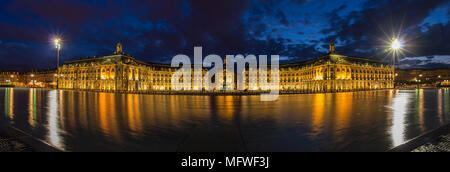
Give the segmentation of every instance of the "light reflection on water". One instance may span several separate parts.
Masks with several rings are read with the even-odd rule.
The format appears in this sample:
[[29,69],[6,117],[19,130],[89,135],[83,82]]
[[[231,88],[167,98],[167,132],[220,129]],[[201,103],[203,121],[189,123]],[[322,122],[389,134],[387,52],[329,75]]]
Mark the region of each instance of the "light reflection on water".
[[64,149],[64,147],[62,143],[61,142],[61,137],[59,133],[60,132],[59,119],[58,108],[59,110],[57,90],[52,90],[48,92],[48,105],[47,109],[48,124],[47,129],[48,127],[48,135],[46,140],[48,140],[50,144],[51,144],[59,148]]
[[13,119],[14,117],[14,88],[6,88],[5,90],[4,103],[4,114],[5,114],[7,118]]
[[392,105],[388,107],[392,109],[393,113],[392,120],[391,136],[393,141],[393,146],[397,146],[400,145],[405,142],[405,120],[407,113],[408,109],[408,105],[410,102],[410,95],[407,93],[400,93],[396,92],[396,96],[392,101]]
[[36,125],[37,111],[36,93],[36,89],[29,89],[29,100],[28,104],[29,114],[28,121],[31,127],[34,127]]
[[392,90],[326,94],[282,95],[277,102],[261,102],[259,96],[213,96],[147,95],[101,93],[55,90],[15,88],[0,88],[0,102],[3,114],[0,121],[7,122],[59,148],[71,151],[383,151],[398,145],[425,132],[450,122],[450,94],[448,89]]

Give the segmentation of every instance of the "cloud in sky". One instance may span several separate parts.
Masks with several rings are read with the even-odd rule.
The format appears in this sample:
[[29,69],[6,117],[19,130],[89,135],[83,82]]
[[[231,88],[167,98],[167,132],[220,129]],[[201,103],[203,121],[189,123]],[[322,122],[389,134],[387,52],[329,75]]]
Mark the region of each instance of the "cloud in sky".
[[386,0],[344,0],[340,1],[328,0],[313,1],[309,0],[159,0],[152,1],[142,0],[64,0],[42,0],[38,1],[16,0],[5,0],[0,6],[0,60],[0,69],[17,68],[46,68],[55,65],[55,52],[50,41],[52,35],[58,34],[63,36],[64,42],[62,54],[63,61],[97,55],[107,55],[112,53],[117,42],[121,41],[126,52],[144,61],[161,62],[169,62],[173,56],[180,53],[192,55],[194,46],[203,46],[205,54],[213,53],[221,55],[230,54],[279,54],[285,62],[300,61],[314,58],[327,52],[329,41],[336,40],[338,53],[382,59],[385,55],[383,49],[385,38],[398,31],[408,40],[408,56],[450,55],[450,29],[448,9],[450,2],[443,0],[410,0],[406,1]]
[[446,68],[450,67],[450,55],[433,55],[435,56],[430,56],[412,57],[408,57],[404,58],[399,61],[398,67],[403,69],[416,68],[426,69],[437,68]]

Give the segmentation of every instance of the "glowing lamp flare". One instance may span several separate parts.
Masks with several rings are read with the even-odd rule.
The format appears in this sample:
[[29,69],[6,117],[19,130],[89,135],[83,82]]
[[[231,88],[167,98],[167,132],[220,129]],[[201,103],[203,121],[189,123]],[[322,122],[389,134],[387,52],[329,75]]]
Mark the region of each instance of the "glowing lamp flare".
[[398,50],[402,48],[402,44],[401,43],[398,39],[394,39],[394,40],[391,45],[391,48],[395,50]]
[[56,48],[60,48],[61,47],[60,40],[59,38],[58,38],[54,40],[55,46]]

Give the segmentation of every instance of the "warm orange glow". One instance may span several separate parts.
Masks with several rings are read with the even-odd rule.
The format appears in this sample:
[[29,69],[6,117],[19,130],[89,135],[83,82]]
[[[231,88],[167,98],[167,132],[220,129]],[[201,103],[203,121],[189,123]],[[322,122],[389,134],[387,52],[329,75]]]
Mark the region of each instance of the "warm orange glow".
[[132,135],[139,135],[142,131],[143,127],[142,124],[140,107],[141,103],[140,104],[138,95],[134,94],[128,94],[127,97],[127,114],[129,127],[131,131],[133,131]]
[[99,100],[98,98],[99,109],[100,127],[103,132],[108,135],[117,140],[120,140],[120,133],[119,135],[117,120],[116,111],[115,106],[116,108],[114,96],[113,94],[103,93],[99,93]]
[[[422,89],[421,88],[418,92],[418,107],[416,107],[418,112],[420,127],[421,131],[425,131],[424,116],[424,90]],[[420,83],[420,80],[419,81]]]
[[312,129],[314,133],[312,135],[313,138],[320,134],[321,130],[322,130],[323,120],[325,108],[325,102],[326,104],[325,98],[325,94],[314,94],[313,97],[314,98],[313,102],[314,102],[312,117]]
[[5,113],[10,119],[14,119],[14,88],[6,88],[5,91]]
[[353,93],[339,93],[340,95],[336,96],[336,118],[337,116],[336,125],[336,129],[339,130],[346,128],[347,128],[350,122],[350,117],[352,113],[353,97]]
[[28,121],[31,126],[34,127],[36,123],[35,118],[36,120],[37,110],[36,112],[37,107],[36,103],[36,90],[34,89],[30,89],[29,92],[29,107],[28,111],[29,113],[29,117]]
[[320,74],[316,75],[315,80],[323,80],[323,75],[318,75]]
[[223,118],[227,120],[232,120],[235,112],[235,108],[232,108],[235,106],[233,98],[233,96],[218,96],[217,98],[216,96],[217,106],[222,109],[223,109],[218,115]]
[[[322,64],[313,64],[306,66],[299,65],[295,67],[283,67],[279,74],[280,85],[264,84],[260,84],[258,77],[250,79],[253,75],[246,73],[249,78],[244,87],[248,90],[256,90],[260,91],[269,89],[273,90],[278,89],[282,91],[312,92],[350,91],[353,89],[377,89],[393,88],[394,83],[393,68],[387,65],[373,65],[369,63],[362,64],[358,63],[329,63],[332,61],[327,61]],[[107,56],[101,57],[109,63],[100,63],[98,60],[86,59],[79,62],[74,61],[74,65],[63,65],[60,72],[69,76],[63,77],[59,81],[59,88],[64,88],[73,89],[129,92],[142,91],[173,91],[172,87],[186,86],[181,84],[177,84],[172,86],[170,82],[175,71],[174,68],[158,66],[156,69],[152,64],[136,65],[142,62],[133,63],[134,58],[126,59],[132,61],[125,63],[119,62],[115,57],[120,54],[116,54],[113,56]],[[236,90],[233,81],[232,74],[226,74],[214,79],[214,83],[223,83],[226,78],[226,83],[220,85],[225,89]],[[182,90],[207,90],[213,85],[205,84],[201,86],[193,84]],[[348,56],[333,54],[330,59],[344,59]],[[124,80],[124,82],[132,81],[131,84],[118,84],[113,80]],[[384,76],[380,76],[381,71],[390,73]],[[207,75],[209,71],[204,71],[203,76]],[[89,79],[92,74],[96,79]],[[273,78],[267,77],[269,83]],[[198,77],[194,74],[193,81]],[[266,75],[271,74],[270,69]],[[102,80],[100,83],[95,80]],[[94,58],[100,59],[98,56]],[[88,61],[90,65],[86,65]],[[78,82],[81,84],[73,84]],[[182,77],[179,81],[182,82]],[[354,78],[352,77],[354,72]]]

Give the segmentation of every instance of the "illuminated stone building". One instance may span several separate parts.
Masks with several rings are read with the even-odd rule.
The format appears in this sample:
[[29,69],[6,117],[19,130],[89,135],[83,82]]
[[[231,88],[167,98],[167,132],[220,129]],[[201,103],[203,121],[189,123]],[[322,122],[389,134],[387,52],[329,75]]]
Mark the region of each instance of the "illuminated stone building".
[[335,50],[334,43],[330,43],[330,52],[323,56],[313,60],[298,63],[286,64],[280,66],[280,84],[281,90],[288,91],[313,92],[332,92],[362,90],[381,89],[394,88],[394,68],[383,62],[366,58],[346,56],[336,53]]
[[7,71],[1,71],[0,74],[0,86],[16,86],[20,84],[20,79],[19,81],[20,75],[20,73],[19,72]]
[[59,72],[60,76],[59,81],[59,88],[68,89],[92,90],[107,91],[133,91],[160,90],[171,90],[171,77],[175,70],[169,66],[171,65],[148,63],[136,59],[128,55],[123,53],[121,44],[119,43],[114,54],[109,56],[88,58],[79,60],[69,61],[65,63],[60,67]]
[[450,68],[443,68],[441,69],[416,69],[400,70],[396,70],[395,76],[396,75],[395,81],[398,86],[412,85],[423,84],[440,86],[450,86],[449,82],[450,80]]
[[47,70],[41,70],[28,72],[22,73],[20,79],[21,83],[25,86],[32,87],[53,88],[56,88],[56,80],[57,78],[56,69],[49,69]]
[[[365,58],[346,56],[337,54],[334,49],[334,44],[332,43],[328,54],[313,60],[304,62],[280,65],[280,87],[281,91],[298,92],[332,92],[362,90],[394,88],[394,69],[386,63]],[[163,91],[169,91],[173,90],[171,83],[172,74],[179,69],[170,67],[168,64],[162,64],[143,62],[123,53],[121,43],[116,46],[116,51],[113,55],[101,57],[95,57],[65,62],[59,69],[60,76],[59,81],[59,88],[66,89],[92,90],[105,91],[130,92]],[[224,75],[219,80],[224,82],[224,89],[232,89],[234,80],[234,89],[236,89],[236,76],[226,72],[226,67],[224,66]],[[259,84],[254,85],[249,85],[250,78],[249,71],[245,71],[244,77],[246,81],[245,90],[260,90],[262,86],[260,86],[258,81],[258,77],[254,77],[252,82],[256,82]],[[208,71],[203,67],[202,76],[195,74],[192,70],[192,90],[200,91],[205,89],[209,85],[203,85],[198,89],[194,84],[196,79],[204,78]],[[270,83],[270,66],[268,66],[268,78]]]
[[22,72],[13,71],[5,72],[0,72],[0,86],[7,86],[34,87],[51,88],[55,88],[56,86],[56,80],[57,76],[56,73],[56,69],[49,69],[45,70],[30,71]]

